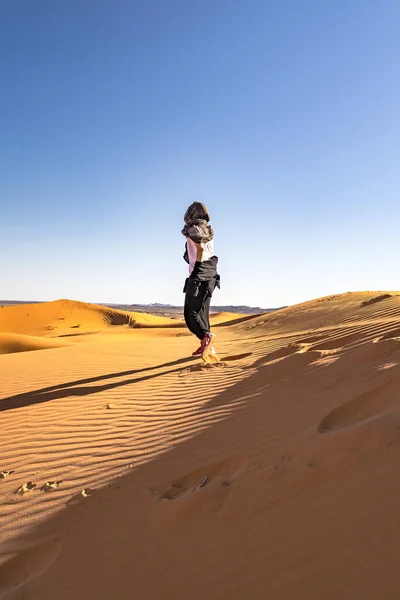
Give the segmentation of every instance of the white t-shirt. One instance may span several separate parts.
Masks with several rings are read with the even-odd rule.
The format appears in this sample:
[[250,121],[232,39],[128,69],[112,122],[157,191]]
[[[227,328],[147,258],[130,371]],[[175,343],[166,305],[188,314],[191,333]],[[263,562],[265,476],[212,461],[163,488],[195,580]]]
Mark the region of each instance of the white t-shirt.
[[[197,251],[196,244],[189,238],[187,238],[187,248],[189,260],[189,276],[192,272],[196,261]],[[204,243],[203,248],[203,261],[209,260],[210,258],[214,256],[214,240],[212,239],[211,241]]]

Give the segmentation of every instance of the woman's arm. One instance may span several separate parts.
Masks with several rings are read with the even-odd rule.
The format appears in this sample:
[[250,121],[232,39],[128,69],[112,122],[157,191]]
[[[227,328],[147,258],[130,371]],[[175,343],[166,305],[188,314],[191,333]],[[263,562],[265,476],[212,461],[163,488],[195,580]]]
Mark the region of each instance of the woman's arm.
[[204,251],[204,247],[203,243],[195,243],[196,247],[196,261],[201,262],[202,262],[203,258]]

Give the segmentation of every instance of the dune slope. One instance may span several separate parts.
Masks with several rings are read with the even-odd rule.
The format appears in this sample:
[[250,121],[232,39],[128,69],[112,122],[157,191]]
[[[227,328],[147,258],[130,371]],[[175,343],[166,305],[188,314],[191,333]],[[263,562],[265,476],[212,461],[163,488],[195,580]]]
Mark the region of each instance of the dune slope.
[[[212,367],[186,358],[194,345],[191,337],[159,337],[149,329],[136,345],[123,340],[60,349],[0,356],[0,367],[6,375],[2,383],[0,409],[2,432],[2,501],[0,505],[3,562],[0,568],[0,599],[16,586],[31,600],[61,599],[158,598],[265,599],[397,599],[400,591],[397,557],[400,549],[399,480],[395,475],[400,466],[400,294],[365,292],[325,298],[218,329],[217,347],[223,361]],[[23,365],[25,380],[18,378]]]
[[70,345],[65,341],[58,339],[51,339],[43,337],[9,333],[0,333],[0,354],[5,354],[17,352],[22,352],[62,347]]
[[72,300],[56,300],[58,301],[33,304],[26,304],[1,307],[0,312],[0,332],[15,333],[48,337],[71,336],[89,332],[101,331],[111,326],[121,326],[125,325],[131,327],[176,325],[176,320],[142,313],[129,312]]

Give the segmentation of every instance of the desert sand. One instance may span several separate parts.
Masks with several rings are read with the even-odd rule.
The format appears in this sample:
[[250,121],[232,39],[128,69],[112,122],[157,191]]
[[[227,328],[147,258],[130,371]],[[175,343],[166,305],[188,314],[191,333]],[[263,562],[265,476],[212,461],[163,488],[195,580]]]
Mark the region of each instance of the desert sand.
[[400,477],[400,292],[362,292],[326,297],[261,316],[219,315],[214,319],[220,363],[210,364],[189,357],[197,342],[178,321],[130,313],[69,301],[0,308],[0,599],[55,600],[167,599],[308,600],[397,600],[400,595]]

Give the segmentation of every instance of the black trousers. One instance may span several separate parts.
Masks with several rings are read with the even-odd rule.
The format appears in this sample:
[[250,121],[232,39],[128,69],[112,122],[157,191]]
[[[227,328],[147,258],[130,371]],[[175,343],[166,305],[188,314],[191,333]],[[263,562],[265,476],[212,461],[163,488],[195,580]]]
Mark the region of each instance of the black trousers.
[[185,296],[184,315],[186,324],[189,330],[201,340],[203,339],[206,333],[210,331],[209,312],[212,294],[209,282],[205,281],[199,284],[195,289],[195,296],[192,289],[188,289]]

